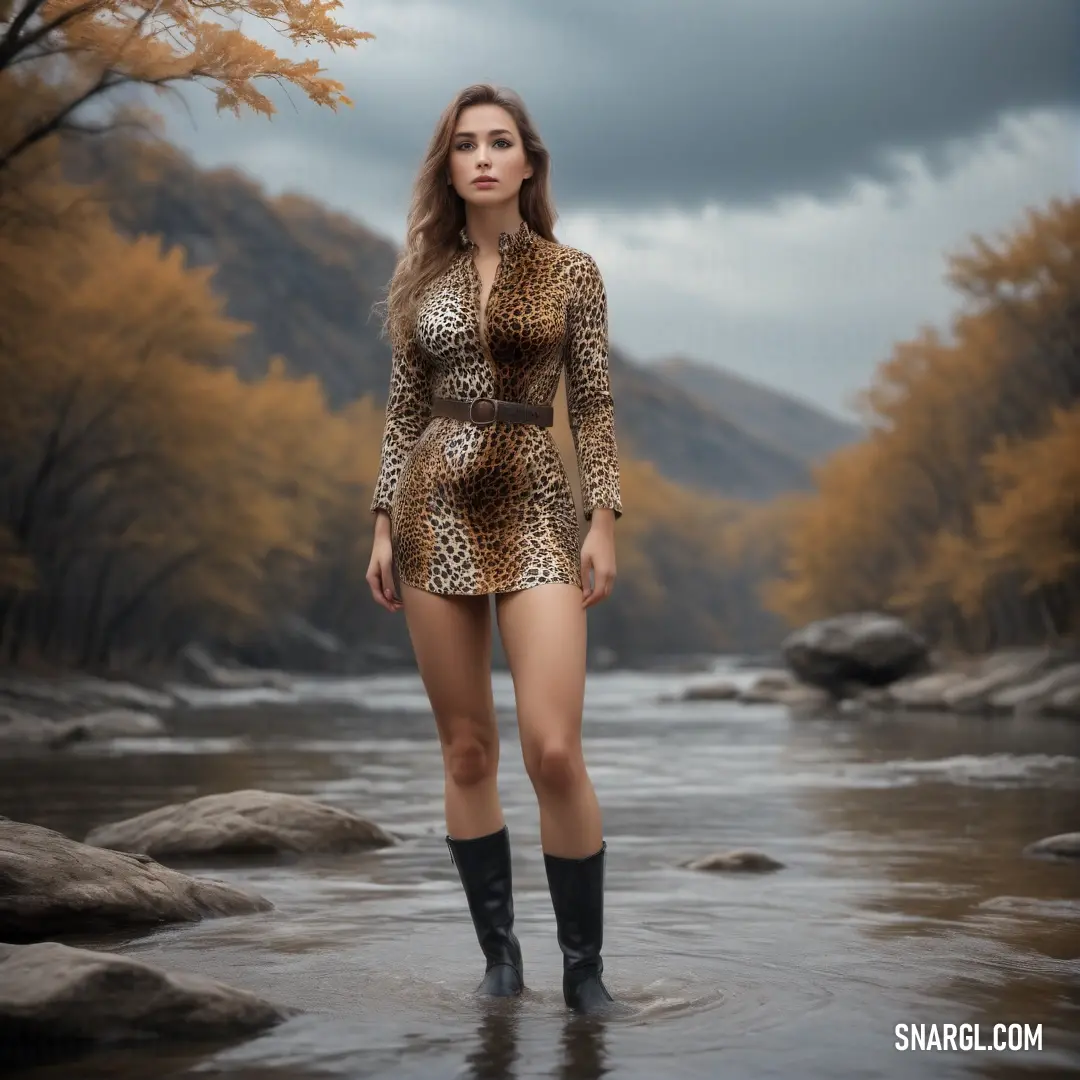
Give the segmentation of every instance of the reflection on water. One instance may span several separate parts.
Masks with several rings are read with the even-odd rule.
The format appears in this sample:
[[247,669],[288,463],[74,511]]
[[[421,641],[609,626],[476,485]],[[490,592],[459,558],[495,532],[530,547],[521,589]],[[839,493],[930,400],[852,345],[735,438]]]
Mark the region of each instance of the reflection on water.
[[[792,720],[780,708],[722,703],[658,704],[685,676],[613,673],[594,676],[589,686],[586,750],[604,809],[609,844],[606,957],[609,985],[628,1013],[599,1023],[568,1017],[561,1000],[559,955],[539,844],[535,805],[518,754],[509,681],[496,682],[504,735],[502,788],[514,847],[516,900],[528,990],[521,1001],[485,1003],[472,998],[481,962],[457,878],[442,842],[441,763],[418,681],[407,677],[306,683],[294,702],[219,702],[209,695],[173,720],[170,738],[79,746],[59,756],[36,753],[0,762],[0,813],[80,836],[99,823],[214,791],[256,786],[310,794],[371,816],[404,838],[401,846],[377,852],[198,869],[254,888],[275,901],[274,912],[85,942],[215,977],[305,1009],[304,1014],[261,1037],[229,1046],[124,1049],[22,1071],[26,1080],[135,1080],[144,1076],[268,1080],[385,1077],[548,1078],[879,1077],[1051,1077],[1080,1065],[1080,867],[1021,859],[1026,842],[1079,827],[1080,726],[949,717]],[[1041,1023],[1042,1052],[900,1052],[893,1048],[895,1024]],[[758,847],[787,866],[767,876],[695,874],[678,867],[682,859],[737,846]]]

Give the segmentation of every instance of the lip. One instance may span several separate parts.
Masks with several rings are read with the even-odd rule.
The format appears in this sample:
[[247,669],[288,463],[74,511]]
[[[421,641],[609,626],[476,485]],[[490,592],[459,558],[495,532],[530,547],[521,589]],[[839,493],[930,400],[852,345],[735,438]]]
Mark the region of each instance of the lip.
[[496,178],[488,176],[482,176],[475,179],[472,183],[477,186],[483,186],[492,185],[498,183]]

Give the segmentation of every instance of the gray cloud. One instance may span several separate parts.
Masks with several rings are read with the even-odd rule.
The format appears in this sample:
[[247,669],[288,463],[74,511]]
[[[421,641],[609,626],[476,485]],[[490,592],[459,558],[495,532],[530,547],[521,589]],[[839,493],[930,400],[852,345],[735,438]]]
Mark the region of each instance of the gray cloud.
[[[660,201],[686,204],[716,197],[731,204],[755,203],[795,192],[829,197],[845,191],[856,174],[885,180],[892,177],[891,151],[915,148],[933,157],[947,140],[989,128],[1002,112],[1080,100],[1080,6],[1071,0],[888,0],[876,3],[865,0],[747,0],[710,4],[662,5],[610,1],[582,6],[591,13],[590,37],[609,59],[589,79],[596,97],[618,101],[618,109],[572,108],[580,98],[574,78],[559,87],[561,102],[554,115],[574,117],[554,132],[570,165],[563,188],[573,201]],[[605,8],[611,17],[606,27],[596,17]]]
[[759,205],[793,193],[831,197],[843,194],[856,176],[891,179],[894,151],[919,149],[943,171],[952,164],[941,152],[949,139],[991,128],[1003,112],[1080,102],[1080,4],[1070,0],[673,0],[549,0],[543,9],[533,0],[507,0],[497,5],[471,0],[399,3],[349,6],[347,21],[376,33],[377,40],[326,62],[357,102],[356,111],[337,115],[285,103],[274,124],[203,120],[184,140],[209,156],[250,154],[268,137],[306,159],[323,183],[334,184],[334,171],[377,167],[399,190],[408,184],[438,112],[459,86],[484,79],[511,85],[523,94],[554,154],[557,196],[564,207],[689,206],[716,199],[731,205]]
[[209,96],[189,93],[190,115],[171,109],[170,135],[205,164],[237,165],[274,191],[299,190],[345,210],[393,240],[401,240],[412,179],[436,118],[458,88],[476,80],[507,84],[522,93],[554,155],[560,240],[590,250],[601,262],[611,301],[613,341],[641,360],[681,353],[793,392],[840,413],[895,343],[926,321],[943,322],[956,302],[941,280],[943,254],[971,236],[1016,227],[1025,208],[1079,189],[1076,146],[1080,29],[1080,4],[1073,0],[622,0],[501,0],[345,0],[344,21],[378,35],[355,52],[320,57],[331,75],[342,80],[357,107],[335,114],[276,93],[281,112],[275,119],[215,117]]

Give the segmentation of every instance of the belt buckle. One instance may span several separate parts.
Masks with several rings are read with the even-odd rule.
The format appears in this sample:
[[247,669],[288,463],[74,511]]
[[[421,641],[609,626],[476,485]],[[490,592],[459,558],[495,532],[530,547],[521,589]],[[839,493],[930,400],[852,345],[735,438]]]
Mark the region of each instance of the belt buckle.
[[[496,420],[496,414],[497,408],[494,399],[486,397],[479,397],[470,402],[469,407],[469,421],[479,427],[485,427],[494,424]],[[474,414],[475,407],[479,404],[487,404],[491,406],[491,414],[490,418],[485,420],[477,419]]]

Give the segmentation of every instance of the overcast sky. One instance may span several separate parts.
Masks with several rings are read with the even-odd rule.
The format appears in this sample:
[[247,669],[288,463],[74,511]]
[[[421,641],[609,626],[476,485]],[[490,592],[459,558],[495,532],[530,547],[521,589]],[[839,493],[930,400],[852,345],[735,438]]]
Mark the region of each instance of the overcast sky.
[[1025,210],[1080,189],[1080,0],[500,0],[392,0],[370,3],[345,0],[344,22],[377,35],[355,51],[319,56],[357,105],[337,114],[276,95],[281,111],[273,121],[215,115],[208,95],[189,97],[190,111],[170,124],[170,136],[206,164],[239,165],[274,191],[301,190],[353,215],[399,244],[412,180],[437,116],[459,87],[478,80],[508,85],[522,94],[552,155],[559,239],[593,253],[604,273],[611,303],[611,339],[642,363],[676,354],[719,365],[842,413],[896,341],[949,317],[954,301],[942,280],[945,256],[977,233],[993,237],[1021,223]]

